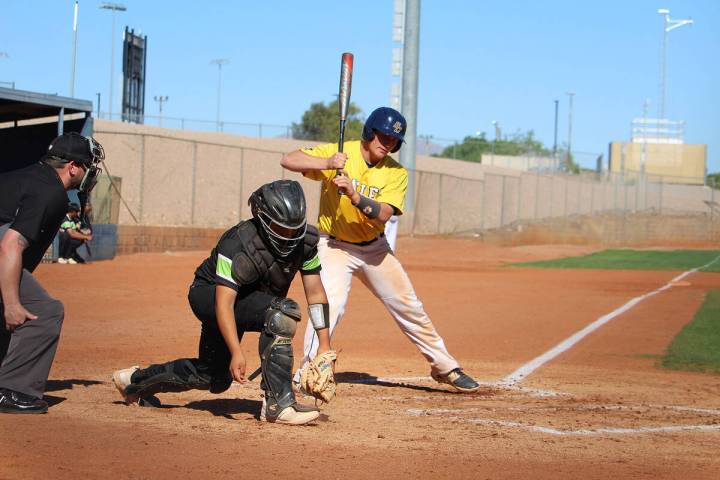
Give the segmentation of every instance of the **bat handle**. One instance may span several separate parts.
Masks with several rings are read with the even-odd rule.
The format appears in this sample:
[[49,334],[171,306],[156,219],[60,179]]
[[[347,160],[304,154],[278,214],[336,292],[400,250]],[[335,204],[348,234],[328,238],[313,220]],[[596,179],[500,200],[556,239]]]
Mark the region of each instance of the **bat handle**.
[[[345,125],[345,121],[341,119],[340,125],[340,129],[338,147],[338,153],[343,153],[344,143]],[[336,175],[341,176],[343,175],[342,170],[343,169],[337,169],[336,171]]]

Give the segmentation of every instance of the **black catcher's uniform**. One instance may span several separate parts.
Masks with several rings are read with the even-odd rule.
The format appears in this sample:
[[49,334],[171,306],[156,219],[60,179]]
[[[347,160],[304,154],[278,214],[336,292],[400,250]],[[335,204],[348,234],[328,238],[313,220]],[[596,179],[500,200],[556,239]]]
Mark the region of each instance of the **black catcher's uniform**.
[[[197,358],[184,358],[138,370],[131,375],[132,384],[127,387],[126,394],[145,397],[161,392],[175,392],[193,389],[207,389],[214,393],[220,393],[228,389],[233,381],[228,368],[231,355],[218,327],[215,311],[215,286],[219,284],[235,290],[237,295],[234,307],[235,319],[239,338],[247,331],[261,332],[260,345],[261,357],[265,348],[263,338],[270,335],[265,328],[268,317],[272,312],[282,312],[299,318],[299,306],[292,300],[285,297],[297,271],[303,274],[316,274],[321,270],[317,250],[318,235],[316,227],[308,226],[303,240],[285,258],[274,254],[262,237],[258,218],[242,222],[226,231],[222,236],[208,258],[197,268],[188,296],[191,309],[202,325]],[[282,368],[263,368],[263,390],[274,392],[282,408],[296,403],[291,388],[289,373],[292,367],[292,351],[289,345],[290,353],[281,355]]]

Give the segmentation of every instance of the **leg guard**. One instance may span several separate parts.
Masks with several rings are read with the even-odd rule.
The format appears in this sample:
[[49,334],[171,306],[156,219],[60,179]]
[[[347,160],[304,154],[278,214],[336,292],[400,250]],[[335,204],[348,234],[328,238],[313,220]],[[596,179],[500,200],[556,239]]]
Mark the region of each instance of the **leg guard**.
[[180,392],[195,389],[209,390],[211,385],[211,376],[207,373],[207,369],[196,359],[179,359],[163,364],[156,364],[134,372],[131,377],[131,384],[127,386],[125,391],[127,396],[138,398],[148,397],[160,392]]
[[299,305],[294,300],[283,298],[276,298],[271,303],[266,313],[264,327],[261,333],[259,343],[259,350],[263,378],[261,386],[265,392],[268,415],[278,414],[286,408],[295,404],[296,402],[291,383],[293,362],[292,340],[301,317]]

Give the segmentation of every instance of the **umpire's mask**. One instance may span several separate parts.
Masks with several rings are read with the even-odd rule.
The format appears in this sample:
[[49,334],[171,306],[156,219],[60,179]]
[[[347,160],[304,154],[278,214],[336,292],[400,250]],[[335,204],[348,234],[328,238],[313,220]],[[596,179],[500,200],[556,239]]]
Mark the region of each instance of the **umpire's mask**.
[[85,173],[78,188],[79,192],[87,194],[93,189],[102,170],[98,165],[104,160],[105,156],[103,146],[92,137],[86,137],[74,132],[69,132],[56,137],[49,146],[46,156],[58,158],[68,162],[72,161],[84,167]]
[[291,254],[302,241],[306,232],[306,202],[302,188],[297,181],[289,180],[278,180],[262,186],[251,195],[249,201],[253,217],[258,220],[261,226],[261,235],[279,257],[285,257]]

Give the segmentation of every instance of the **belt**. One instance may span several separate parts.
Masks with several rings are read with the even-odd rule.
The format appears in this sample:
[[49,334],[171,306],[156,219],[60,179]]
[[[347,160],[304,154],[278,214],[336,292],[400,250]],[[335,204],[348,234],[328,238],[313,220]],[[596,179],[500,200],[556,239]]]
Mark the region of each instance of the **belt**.
[[358,246],[367,246],[372,244],[385,236],[384,232],[372,239],[367,241],[357,242],[351,242],[339,239],[334,236],[330,235],[329,234],[329,238],[338,241]]

